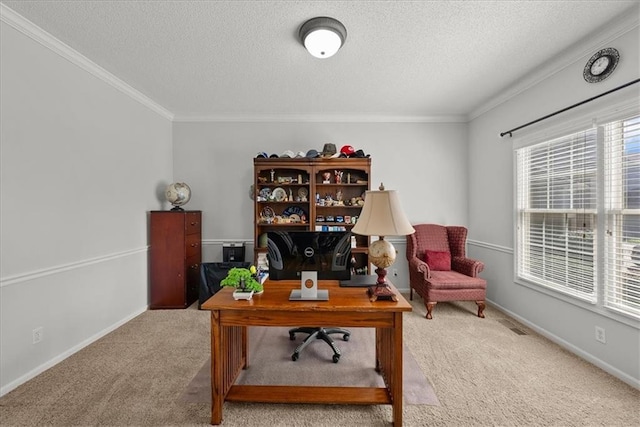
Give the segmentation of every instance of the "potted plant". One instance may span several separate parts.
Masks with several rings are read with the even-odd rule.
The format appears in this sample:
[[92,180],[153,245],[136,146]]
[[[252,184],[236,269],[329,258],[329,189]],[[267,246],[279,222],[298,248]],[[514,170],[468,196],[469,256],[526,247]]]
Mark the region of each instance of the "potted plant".
[[220,282],[221,286],[235,287],[234,298],[239,299],[251,299],[252,295],[262,293],[263,289],[263,286],[258,277],[256,266],[252,266],[248,268],[235,267],[230,269],[226,277]]

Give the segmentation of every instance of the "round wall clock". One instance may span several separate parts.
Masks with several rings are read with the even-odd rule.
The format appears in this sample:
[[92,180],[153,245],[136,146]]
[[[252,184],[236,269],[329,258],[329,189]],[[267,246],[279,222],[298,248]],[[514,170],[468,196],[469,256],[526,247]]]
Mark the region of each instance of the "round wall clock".
[[589,59],[584,68],[583,73],[584,80],[590,83],[595,83],[603,81],[611,75],[615,69],[619,61],[619,52],[614,48],[606,48],[597,52]]

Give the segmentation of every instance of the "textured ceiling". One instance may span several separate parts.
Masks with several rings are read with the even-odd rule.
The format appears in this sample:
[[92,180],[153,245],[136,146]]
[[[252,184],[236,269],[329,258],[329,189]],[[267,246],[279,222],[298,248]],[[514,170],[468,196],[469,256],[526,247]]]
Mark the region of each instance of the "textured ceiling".
[[[1,1],[5,5],[122,80],[180,118],[381,116],[392,117],[468,116],[520,80],[538,66],[547,63],[564,51],[627,13],[637,13],[637,1],[134,1],[95,1]],[[333,57],[321,61],[308,54],[297,39],[298,27],[314,16],[331,16],[341,21],[348,30],[346,45]]]

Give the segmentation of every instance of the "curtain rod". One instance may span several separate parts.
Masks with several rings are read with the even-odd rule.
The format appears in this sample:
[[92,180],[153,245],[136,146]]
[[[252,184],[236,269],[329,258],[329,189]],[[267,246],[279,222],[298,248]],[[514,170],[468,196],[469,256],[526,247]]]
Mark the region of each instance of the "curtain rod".
[[601,97],[609,94],[634,84],[640,82],[640,78],[627,83],[595,96],[552,113],[507,131],[500,133],[500,137],[504,137],[506,135],[512,137],[512,133],[516,131],[549,118],[561,113],[579,106],[592,101]]

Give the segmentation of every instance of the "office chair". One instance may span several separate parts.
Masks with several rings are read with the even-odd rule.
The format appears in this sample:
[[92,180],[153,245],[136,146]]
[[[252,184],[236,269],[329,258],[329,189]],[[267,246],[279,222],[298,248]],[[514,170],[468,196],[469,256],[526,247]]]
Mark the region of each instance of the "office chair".
[[334,353],[332,359],[334,363],[338,363],[341,355],[340,349],[335,344],[330,335],[331,334],[339,333],[343,334],[343,340],[348,341],[350,337],[350,331],[344,329],[338,328],[308,327],[300,327],[289,330],[290,340],[295,340],[295,334],[299,332],[309,334],[298,347],[297,347],[292,355],[292,360],[296,361],[299,357],[300,352],[315,339],[320,339],[326,342],[332,349]]
[[[350,335],[350,331],[340,328],[308,327],[299,327],[289,330],[290,340],[295,340],[295,333],[307,333],[308,335],[296,349],[292,355],[292,360],[296,361],[299,357],[300,352],[315,339],[320,339],[326,342],[332,349],[334,353],[332,359],[335,364],[339,361],[341,354],[340,350],[335,344],[329,334],[343,334],[343,340],[348,342]],[[347,262],[350,258],[350,234],[346,234],[335,247],[332,258],[333,270],[342,269],[348,269]]]

